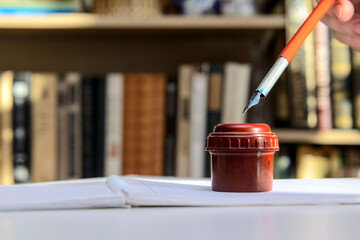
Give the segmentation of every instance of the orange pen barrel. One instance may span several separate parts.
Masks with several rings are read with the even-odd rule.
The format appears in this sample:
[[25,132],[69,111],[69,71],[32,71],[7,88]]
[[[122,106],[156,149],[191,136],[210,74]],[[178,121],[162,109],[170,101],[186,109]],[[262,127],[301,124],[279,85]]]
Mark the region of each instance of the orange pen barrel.
[[308,36],[312,31],[316,25],[321,19],[329,9],[335,1],[336,0],[321,0],[303,24],[295,34],[289,42],[281,53],[279,57],[285,57],[289,63],[293,57],[301,46],[302,44]]

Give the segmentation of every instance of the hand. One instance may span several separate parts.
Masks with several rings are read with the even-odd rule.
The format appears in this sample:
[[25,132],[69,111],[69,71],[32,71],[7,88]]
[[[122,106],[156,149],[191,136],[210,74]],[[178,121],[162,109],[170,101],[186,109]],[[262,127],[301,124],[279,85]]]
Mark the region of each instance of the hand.
[[360,51],[360,0],[336,0],[332,7],[329,10],[321,20],[333,31],[335,37],[341,42],[348,45],[354,49]]

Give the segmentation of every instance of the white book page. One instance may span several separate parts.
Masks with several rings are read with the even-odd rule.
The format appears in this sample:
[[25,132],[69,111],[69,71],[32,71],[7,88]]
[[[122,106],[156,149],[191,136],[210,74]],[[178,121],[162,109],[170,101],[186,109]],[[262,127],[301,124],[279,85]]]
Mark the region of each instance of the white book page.
[[360,204],[360,179],[314,179],[302,180],[298,179],[284,180],[274,180],[274,184],[273,191],[269,192],[255,193],[233,193],[215,192],[211,190],[210,181],[206,184],[198,185],[180,184],[165,182],[161,182],[137,179],[129,178],[122,178],[129,185],[131,190],[128,194],[128,203],[134,206],[237,206],[260,205],[296,205],[319,204]]
[[52,184],[36,184],[20,185],[0,186],[0,211],[15,210],[24,210],[47,209],[63,209],[86,208],[120,207],[125,205],[125,198],[122,192],[114,192],[110,190],[105,182],[99,182],[66,183]]

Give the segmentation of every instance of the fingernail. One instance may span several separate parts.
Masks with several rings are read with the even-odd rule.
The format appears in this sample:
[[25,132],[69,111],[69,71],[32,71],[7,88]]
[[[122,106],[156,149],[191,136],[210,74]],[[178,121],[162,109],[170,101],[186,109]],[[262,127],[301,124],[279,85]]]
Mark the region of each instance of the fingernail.
[[342,4],[338,3],[335,5],[335,14],[338,20],[339,19],[340,19],[342,15],[343,9],[343,8]]

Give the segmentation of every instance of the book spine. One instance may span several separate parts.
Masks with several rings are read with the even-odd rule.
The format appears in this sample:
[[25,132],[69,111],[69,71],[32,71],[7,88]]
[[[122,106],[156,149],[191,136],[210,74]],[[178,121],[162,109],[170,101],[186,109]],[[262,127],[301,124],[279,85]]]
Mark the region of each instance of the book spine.
[[250,64],[242,64],[230,62],[225,64],[225,68],[223,100],[223,104],[222,108],[223,110],[221,123],[245,123],[247,118],[247,114],[242,114],[242,107],[238,106],[246,106],[249,98],[251,70]]
[[[290,95],[291,97],[290,102],[291,117],[290,122],[293,127],[306,128],[315,128],[317,125],[316,98],[315,94],[316,88],[314,54],[314,38],[312,33],[311,33],[300,48],[290,63],[288,69],[290,84]],[[301,1],[303,0],[285,0],[286,8],[286,15],[285,13],[286,20],[285,31],[287,40],[289,40],[295,33],[310,13],[312,6],[311,0]]]
[[354,114],[354,124],[355,128],[360,128],[360,52],[354,51],[352,51],[352,85],[353,93],[352,91],[353,97],[353,102],[354,108],[353,106]]
[[138,100],[138,88],[140,83],[139,78],[137,74],[124,74],[124,106],[123,139],[123,175],[136,173],[137,163],[137,150],[138,152],[136,135],[137,127],[137,111],[139,105]]
[[124,78],[122,74],[118,73],[109,73],[106,78],[106,111],[105,115],[106,119],[105,148],[105,176],[116,175],[122,175],[122,135],[123,127],[122,129],[123,117],[123,86]]
[[69,128],[68,125],[68,109],[69,105],[68,100],[68,87],[64,77],[64,75],[60,75],[58,82],[58,123],[59,121],[58,128],[58,141],[59,147],[58,145],[59,153],[59,180],[70,179],[69,170],[69,160],[68,137]]
[[334,36],[331,36],[330,42],[331,60],[331,67],[332,89],[333,113],[334,128],[348,129],[353,127],[353,117],[352,104],[350,98],[350,87],[351,65],[351,54],[350,49],[347,45],[343,44],[337,40]]
[[58,179],[58,152],[57,145],[58,147],[57,138],[57,105],[57,75],[50,73],[33,73],[31,81],[31,112],[32,134],[31,145],[32,149],[31,154],[32,163],[31,170],[32,179],[34,182],[49,181],[53,181]]
[[96,145],[95,138],[96,140],[95,129],[95,113],[94,109],[95,101],[95,82],[93,78],[89,76],[83,76],[82,81],[82,125],[82,177],[85,178],[91,177],[95,177],[94,171],[95,165],[95,157],[96,159],[95,153]]
[[[224,69],[223,65],[210,65],[209,84],[208,98],[207,115],[207,135],[212,132],[215,125],[221,123],[221,115],[222,93],[223,77]],[[205,177],[210,177],[211,166],[210,163],[210,154],[206,154],[205,165]]]
[[95,114],[96,126],[95,124],[96,129],[96,152],[95,165],[94,174],[96,177],[100,177],[104,176],[104,167],[105,163],[104,159],[105,151],[105,131],[106,127],[105,118],[105,95],[106,83],[105,76],[99,75],[95,77],[96,89]]
[[137,160],[136,173],[143,175],[151,175],[151,171],[153,167],[154,162],[150,159],[152,157],[153,153],[151,142],[154,141],[152,132],[153,116],[152,110],[154,106],[153,91],[154,85],[153,76],[150,74],[144,73],[138,75],[139,79],[137,99],[138,103],[136,115],[136,126],[137,126],[135,134],[136,134],[137,144],[138,149],[137,154]]
[[83,76],[81,82],[82,87],[81,91],[82,99],[82,122],[81,120],[82,128],[82,174],[84,178],[93,177],[102,177],[104,174],[105,136],[105,96],[106,82],[103,75],[94,75],[90,76]]
[[360,151],[358,147],[350,146],[343,149],[343,153],[344,157],[342,173],[341,177],[359,177],[360,173]]
[[194,67],[194,71],[191,77],[191,93],[190,116],[190,136],[189,140],[190,148],[189,150],[190,154],[190,177],[199,178],[204,177],[204,167],[205,153],[204,149],[205,147],[206,131],[207,101],[209,78],[209,65],[205,63],[204,64],[200,64]]
[[0,142],[0,184],[14,184],[13,165],[13,129],[12,118],[13,102],[11,96],[12,92],[13,78],[13,72],[8,71],[4,72],[0,76],[0,124],[1,135]]
[[68,157],[69,165],[68,163],[69,169],[68,168],[70,178],[81,178],[82,174],[82,163],[81,130],[81,77],[79,73],[74,72],[65,74],[65,79],[68,92],[68,109],[67,120],[68,128],[67,135],[68,133],[67,140],[68,150],[69,152]]
[[167,78],[166,93],[166,108],[165,112],[166,118],[165,142],[164,163],[164,176],[175,176],[176,174],[175,162],[176,152],[176,123],[177,101],[177,78],[172,76]]
[[13,129],[14,133],[13,152],[13,163],[14,179],[15,183],[25,183],[30,182],[31,178],[30,173],[30,161],[31,163],[30,154],[30,88],[31,72],[19,72],[14,75],[14,79],[12,91],[13,95]]
[[190,123],[190,113],[191,91],[191,79],[192,69],[191,65],[184,64],[179,67],[178,95],[177,121],[176,144],[176,176],[181,177],[187,177],[190,175],[189,170],[189,145]]
[[152,84],[153,86],[152,91],[152,95],[153,103],[151,113],[152,111],[152,126],[151,130],[152,134],[152,141],[150,141],[150,145],[152,150],[152,157],[150,157],[149,162],[152,162],[152,165],[150,173],[152,175],[160,176],[164,175],[164,161],[165,127],[166,122],[165,117],[165,105],[166,83],[166,75],[158,73],[152,75]]
[[318,116],[318,123],[317,128],[320,130],[328,130],[332,128],[332,117],[331,102],[330,63],[329,33],[328,27],[323,23],[319,22],[315,28],[314,32],[315,48],[315,54],[316,86],[317,112]]

